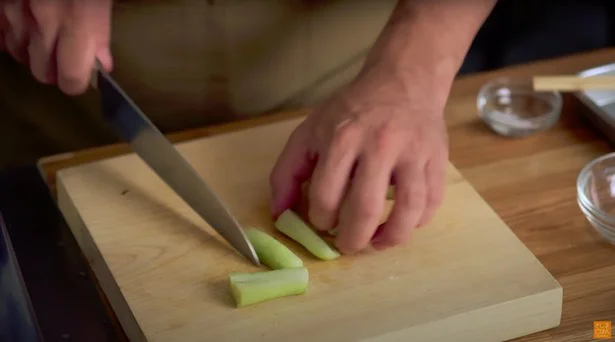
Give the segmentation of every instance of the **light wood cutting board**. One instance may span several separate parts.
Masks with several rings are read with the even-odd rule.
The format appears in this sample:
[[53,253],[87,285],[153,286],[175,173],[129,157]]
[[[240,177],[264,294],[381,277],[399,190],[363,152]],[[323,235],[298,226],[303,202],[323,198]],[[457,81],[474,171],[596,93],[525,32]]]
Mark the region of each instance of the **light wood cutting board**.
[[370,251],[328,262],[316,260],[296,244],[275,232],[269,213],[269,173],[288,136],[302,118],[178,144],[179,149],[228,205],[243,225],[257,226],[273,234],[303,258],[310,272],[310,285],[305,295],[279,299],[240,309],[234,307],[226,285],[228,272],[259,270],[233,250],[203,222],[134,154],[61,170],[57,176],[59,206],[98,278],[131,341],[189,342],[194,341],[469,341],[502,341],[558,326],[561,317],[562,288],[453,166],[449,164],[445,202],[429,226],[416,231],[408,243],[397,248],[381,252]]

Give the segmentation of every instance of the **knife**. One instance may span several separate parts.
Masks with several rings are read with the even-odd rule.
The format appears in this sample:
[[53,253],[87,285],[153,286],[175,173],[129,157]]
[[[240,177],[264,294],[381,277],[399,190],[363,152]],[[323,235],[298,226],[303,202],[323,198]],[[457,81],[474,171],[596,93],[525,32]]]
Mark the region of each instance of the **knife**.
[[171,188],[204,220],[208,223],[228,242],[240,253],[255,264],[260,265],[259,259],[252,245],[238,223],[227,208],[173,145],[144,114],[113,79],[109,74],[104,71],[98,59],[92,81],[93,85],[99,89],[103,115],[118,135],[128,143],[136,154]]

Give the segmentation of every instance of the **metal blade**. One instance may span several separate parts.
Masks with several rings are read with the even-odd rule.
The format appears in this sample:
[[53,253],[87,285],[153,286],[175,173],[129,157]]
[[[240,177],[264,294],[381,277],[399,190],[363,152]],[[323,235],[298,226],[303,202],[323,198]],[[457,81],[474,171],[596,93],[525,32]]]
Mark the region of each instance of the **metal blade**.
[[237,222],[220,200],[197,173],[168,140],[141,111],[116,83],[111,77],[99,68],[97,75],[97,85],[101,93],[102,107],[104,115],[115,130],[150,167],[197,213],[207,222],[238,251],[258,266],[260,263],[256,252]]

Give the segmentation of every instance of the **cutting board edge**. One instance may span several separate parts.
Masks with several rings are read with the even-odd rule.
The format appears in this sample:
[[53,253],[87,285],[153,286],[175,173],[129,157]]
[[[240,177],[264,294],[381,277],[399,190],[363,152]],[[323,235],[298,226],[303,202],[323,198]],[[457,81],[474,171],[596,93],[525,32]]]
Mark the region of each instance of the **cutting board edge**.
[[[563,288],[555,287],[550,289],[505,302],[483,307],[416,326],[360,340],[363,342],[389,342],[404,340],[409,340],[418,342],[451,341],[461,342],[490,341],[506,341],[549,330],[557,327],[561,324],[563,303]],[[506,312],[510,315],[504,321],[515,322],[509,326],[500,326],[480,329],[480,323],[484,318],[493,317],[492,311],[496,311],[501,316],[503,306],[508,307]],[[446,333],[445,326],[449,327],[452,325],[463,326],[467,329],[453,329],[454,337]],[[533,307],[539,310],[534,310],[532,315],[527,315],[527,309]],[[474,330],[466,328],[470,326],[475,326]],[[486,330],[490,331],[488,336],[484,335]],[[549,308],[541,311],[540,308]]]
[[[181,154],[183,146],[194,144],[203,141],[216,139],[258,130],[279,126],[287,125],[296,122],[297,125],[306,119],[307,115],[300,115],[302,116],[286,118],[273,122],[269,122],[260,123],[250,127],[230,130],[217,133],[175,142],[170,142]],[[136,156],[138,157],[136,153],[129,150],[124,153],[119,154],[86,162],[62,168],[55,171],[56,180],[59,180],[61,176],[72,171],[88,165],[98,164],[107,161],[128,158],[132,156]],[[461,175],[458,170],[456,171]]]
[[[114,279],[105,259],[88,231],[63,183],[59,180],[56,185],[57,189],[57,205],[64,218],[66,223],[73,235],[92,270],[97,281],[104,293],[126,334],[130,341],[141,342],[147,342],[145,335],[133,312],[128,304],[117,283],[108,279]],[[98,259],[103,262],[93,262]]]

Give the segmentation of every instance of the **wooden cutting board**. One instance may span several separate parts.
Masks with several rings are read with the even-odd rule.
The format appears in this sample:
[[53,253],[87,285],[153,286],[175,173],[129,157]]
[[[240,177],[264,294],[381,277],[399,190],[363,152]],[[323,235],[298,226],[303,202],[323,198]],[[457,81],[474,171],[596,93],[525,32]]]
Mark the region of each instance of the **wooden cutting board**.
[[277,237],[303,258],[310,272],[310,285],[305,295],[279,299],[244,308],[235,308],[228,292],[227,277],[229,272],[259,270],[234,251],[202,221],[135,155],[126,155],[62,170],[57,175],[59,205],[131,341],[336,341],[502,341],[558,326],[561,316],[563,290],[557,282],[452,165],[448,168],[446,197],[443,205],[430,225],[415,232],[408,244],[382,252],[369,251],[327,262],[314,259],[296,244],[274,231],[269,209],[269,172],[293,128],[300,122],[300,118],[274,124],[178,144],[179,149],[228,205],[243,225],[258,226]]

